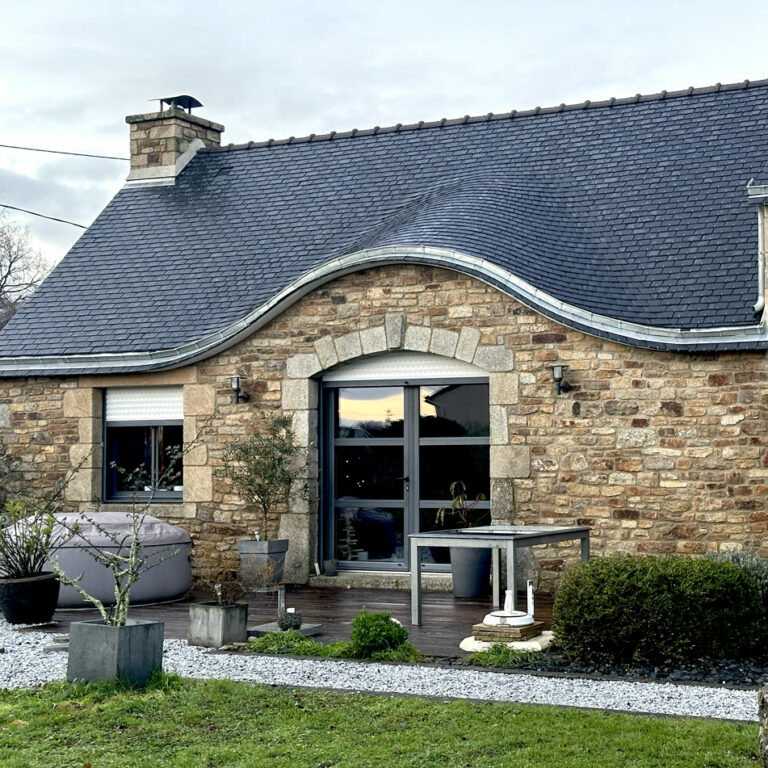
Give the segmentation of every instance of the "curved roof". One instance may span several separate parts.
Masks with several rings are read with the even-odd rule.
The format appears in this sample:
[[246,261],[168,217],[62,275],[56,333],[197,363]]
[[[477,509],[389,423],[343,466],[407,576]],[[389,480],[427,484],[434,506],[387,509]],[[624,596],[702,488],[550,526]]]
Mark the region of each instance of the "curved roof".
[[210,354],[246,335],[316,285],[372,263],[417,261],[451,267],[475,275],[569,326],[638,346],[677,349],[758,349],[768,347],[765,331],[753,309],[758,290],[756,215],[744,189],[750,178],[764,176],[768,140],[761,128],[768,116],[768,89],[765,81],[602,103],[276,142],[200,150],[172,186],[123,188],[40,288],[0,333],[0,374],[145,370],[181,364]]

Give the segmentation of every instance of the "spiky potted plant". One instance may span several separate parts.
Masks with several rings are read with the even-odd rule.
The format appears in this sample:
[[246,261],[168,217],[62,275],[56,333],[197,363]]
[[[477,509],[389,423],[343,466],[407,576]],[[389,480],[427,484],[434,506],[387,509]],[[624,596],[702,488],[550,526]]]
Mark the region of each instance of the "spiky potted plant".
[[[489,585],[491,562],[491,550],[484,548],[471,548],[449,547],[454,596],[462,598],[470,598],[479,597],[486,593]],[[467,528],[485,522],[479,518],[488,516],[487,510],[478,510],[478,505],[487,498],[481,493],[473,500],[469,502],[466,486],[462,481],[454,481],[449,488],[452,499],[450,508],[441,508],[437,514],[437,523],[442,527],[447,519],[451,520],[449,525],[456,528]]]
[[270,589],[282,581],[285,559],[289,543],[288,539],[273,538],[279,531],[279,514],[287,509],[289,495],[292,490],[302,492],[296,485],[303,451],[296,443],[290,416],[268,414],[263,429],[253,433],[244,440],[231,443],[224,449],[221,473],[241,499],[256,511],[257,525],[250,537],[237,543],[241,561],[241,573],[245,588],[250,591]]
[[69,535],[57,528],[51,512],[56,506],[58,494],[51,498],[41,501],[30,499],[8,501],[4,505],[4,519],[0,528],[0,608],[6,620],[12,624],[36,624],[50,622],[55,612],[60,586],[59,579],[53,571],[45,570],[46,561],[51,548],[62,545]]
[[190,621],[188,633],[188,644],[216,648],[239,642],[245,642],[247,638],[247,626],[248,604],[241,601],[244,591],[241,579],[234,571],[226,571],[208,580],[205,585],[213,592],[215,599],[209,602],[194,603],[190,605]]

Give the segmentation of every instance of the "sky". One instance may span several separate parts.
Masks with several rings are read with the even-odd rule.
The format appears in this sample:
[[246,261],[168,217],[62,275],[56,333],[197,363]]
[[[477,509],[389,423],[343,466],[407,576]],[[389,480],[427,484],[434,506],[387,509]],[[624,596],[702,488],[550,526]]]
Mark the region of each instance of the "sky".
[[[768,28],[768,5],[754,1],[652,0],[632,4],[613,0],[389,0],[385,2],[333,0],[230,1],[226,3],[167,0],[142,1],[38,0],[16,3],[5,0],[0,27],[0,143],[126,157],[129,148],[126,115],[155,110],[157,97],[190,93],[205,105],[195,113],[225,125],[224,143],[234,143],[552,105],[765,78],[768,66],[760,60]],[[0,202],[89,225],[121,186],[127,174],[128,162],[68,157],[0,148]],[[34,245],[51,264],[59,260],[82,233],[82,229],[8,211],[8,215],[28,226]]]

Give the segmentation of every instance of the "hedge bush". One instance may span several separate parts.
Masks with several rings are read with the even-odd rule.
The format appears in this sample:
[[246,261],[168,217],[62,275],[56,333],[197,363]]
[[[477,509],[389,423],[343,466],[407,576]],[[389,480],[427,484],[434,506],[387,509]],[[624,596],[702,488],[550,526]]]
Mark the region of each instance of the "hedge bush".
[[708,656],[735,658],[747,656],[754,651],[763,633],[765,620],[760,594],[754,580],[735,564],[703,558],[616,555],[592,560],[577,566],[567,573],[555,598],[553,627],[556,642],[567,654],[583,660],[624,663],[635,661],[655,663],[676,662]]
[[717,561],[733,563],[739,567],[754,580],[762,598],[764,607],[768,613],[768,562],[755,552],[743,551],[727,551],[718,553],[708,553],[707,557]]

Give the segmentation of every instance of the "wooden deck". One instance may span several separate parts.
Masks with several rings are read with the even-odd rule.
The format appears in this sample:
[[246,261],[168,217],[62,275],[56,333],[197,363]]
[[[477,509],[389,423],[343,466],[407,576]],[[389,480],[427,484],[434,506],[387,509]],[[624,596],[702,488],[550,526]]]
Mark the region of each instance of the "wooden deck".
[[[423,624],[419,627],[410,625],[410,592],[399,590],[320,588],[299,587],[287,589],[286,605],[301,611],[305,623],[320,623],[324,627],[318,639],[326,642],[350,639],[352,619],[364,608],[369,611],[386,611],[402,622],[409,633],[411,642],[425,655],[449,657],[463,655],[458,646],[460,641],[471,634],[471,627],[492,609],[490,597],[486,599],[456,599],[451,594],[435,593],[423,593]],[[165,636],[169,638],[185,638],[187,633],[189,604],[194,600],[207,600],[207,595],[195,595],[189,600],[154,606],[138,606],[131,609],[131,618],[161,620],[165,622]],[[273,593],[256,595],[249,598],[249,626],[274,621],[276,617],[277,596]],[[99,617],[94,610],[59,611],[54,615],[55,623],[43,631],[62,633],[68,631],[69,622]],[[549,625],[551,621],[552,599],[548,596],[536,596],[536,618]],[[519,604],[524,605],[524,597],[521,593]]]

